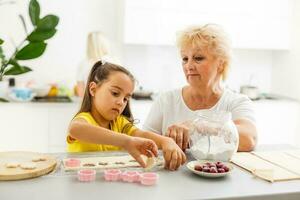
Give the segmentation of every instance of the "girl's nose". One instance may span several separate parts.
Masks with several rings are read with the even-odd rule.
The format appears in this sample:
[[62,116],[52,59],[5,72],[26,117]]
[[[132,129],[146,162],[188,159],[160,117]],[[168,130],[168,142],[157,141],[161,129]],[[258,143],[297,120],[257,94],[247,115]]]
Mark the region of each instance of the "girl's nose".
[[118,105],[122,106],[124,103],[123,98],[121,98],[117,99],[117,103],[116,101],[117,105]]

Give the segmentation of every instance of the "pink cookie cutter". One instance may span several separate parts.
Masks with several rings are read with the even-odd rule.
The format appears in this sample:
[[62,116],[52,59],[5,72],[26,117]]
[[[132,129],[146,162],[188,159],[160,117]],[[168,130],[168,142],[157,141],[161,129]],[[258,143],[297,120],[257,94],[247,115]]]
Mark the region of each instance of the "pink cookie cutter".
[[78,174],[78,180],[83,182],[87,182],[94,181],[96,177],[96,171],[91,169],[82,169],[84,170],[79,170],[77,174]]
[[65,162],[65,165],[68,167],[79,167],[81,162],[79,159],[71,158],[69,160],[68,158]]
[[105,170],[104,173],[104,177],[106,181],[117,181],[121,178],[121,174],[122,174],[121,170],[117,169],[108,169],[110,170]]
[[150,172],[148,172],[140,174],[140,180],[141,184],[146,185],[155,185],[157,182],[159,177],[158,174]]
[[139,182],[140,180],[140,173],[136,171],[126,171],[122,173],[121,176],[121,177],[123,181],[132,183],[133,182]]

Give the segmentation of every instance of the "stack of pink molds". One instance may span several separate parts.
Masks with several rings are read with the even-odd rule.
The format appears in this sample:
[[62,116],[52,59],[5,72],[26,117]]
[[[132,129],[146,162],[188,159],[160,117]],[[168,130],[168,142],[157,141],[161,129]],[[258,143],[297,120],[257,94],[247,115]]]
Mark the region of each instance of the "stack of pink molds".
[[153,185],[157,183],[158,179],[158,174],[150,172],[144,173],[140,173],[136,171],[126,171],[122,172],[121,170],[117,169],[110,169],[104,171],[104,177],[106,181],[117,181],[121,180],[121,181],[133,183],[134,182],[139,182],[144,185]]
[[65,161],[65,166],[70,167],[79,167],[81,162],[79,159],[73,158],[71,158]]
[[79,170],[78,173],[78,180],[84,182],[90,182],[95,180],[96,176],[96,171],[91,169],[82,169],[84,170]]

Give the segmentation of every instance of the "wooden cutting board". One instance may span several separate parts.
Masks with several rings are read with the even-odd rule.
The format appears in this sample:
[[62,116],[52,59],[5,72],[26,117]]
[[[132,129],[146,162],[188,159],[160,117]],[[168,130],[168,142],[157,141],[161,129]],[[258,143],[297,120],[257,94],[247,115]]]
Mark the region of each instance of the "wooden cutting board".
[[[16,152],[11,151],[13,152],[0,152],[0,180],[16,180],[27,179],[36,177],[44,175],[52,171],[55,167],[57,163],[56,159],[53,157],[49,155],[39,153],[31,152],[14,151]],[[23,169],[21,166],[26,163],[27,163],[35,165],[35,169]],[[17,163],[20,165],[14,168],[8,168],[7,165],[9,163]],[[39,158],[43,158],[42,161],[33,161],[33,160]]]
[[254,175],[258,177],[271,182],[291,180],[300,179],[300,172],[299,168],[300,160],[295,157],[290,156],[287,151],[266,151],[264,152],[253,152],[249,153],[241,152],[234,155],[231,161],[235,164],[249,171]]

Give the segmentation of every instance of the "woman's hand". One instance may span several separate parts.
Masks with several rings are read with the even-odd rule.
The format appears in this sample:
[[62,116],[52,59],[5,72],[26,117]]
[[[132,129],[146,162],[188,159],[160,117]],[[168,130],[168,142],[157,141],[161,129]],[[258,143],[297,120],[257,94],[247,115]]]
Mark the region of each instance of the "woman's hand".
[[165,161],[165,168],[168,169],[173,170],[177,170],[180,166],[186,162],[186,157],[184,153],[174,141],[170,138],[165,137],[161,144],[161,146],[163,153]]
[[167,131],[166,136],[172,138],[180,148],[184,151],[188,148],[189,140],[189,127],[187,123],[183,123],[181,124],[175,124],[169,127],[168,127]]
[[148,157],[152,157],[153,156],[157,157],[158,155],[158,148],[156,144],[152,140],[138,137],[130,137],[129,141],[125,143],[124,149],[126,149],[131,156],[136,159],[136,160],[141,166],[145,168],[146,166],[145,162],[144,161],[141,156],[142,154]]

